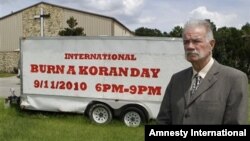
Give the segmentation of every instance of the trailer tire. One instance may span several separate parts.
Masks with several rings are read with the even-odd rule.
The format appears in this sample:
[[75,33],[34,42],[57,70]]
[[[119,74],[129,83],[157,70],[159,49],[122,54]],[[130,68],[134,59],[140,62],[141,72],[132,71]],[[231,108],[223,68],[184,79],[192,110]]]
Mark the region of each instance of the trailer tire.
[[97,104],[93,104],[90,108],[88,114],[91,121],[97,124],[105,124],[109,123],[112,119],[113,118],[112,113],[110,108],[104,104],[100,103],[95,103]]
[[125,109],[122,113],[122,119],[125,125],[129,127],[137,127],[143,123],[145,123],[146,119],[146,117],[142,110],[138,108],[134,107],[129,107]]

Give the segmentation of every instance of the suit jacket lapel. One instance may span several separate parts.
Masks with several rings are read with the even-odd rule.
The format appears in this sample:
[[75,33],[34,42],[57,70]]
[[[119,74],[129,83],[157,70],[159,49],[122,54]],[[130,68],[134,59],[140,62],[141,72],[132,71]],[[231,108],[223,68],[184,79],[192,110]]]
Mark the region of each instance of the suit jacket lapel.
[[214,61],[214,63],[210,70],[208,72],[204,79],[202,81],[200,85],[193,96],[190,100],[189,104],[188,105],[192,103],[196,99],[203,93],[211,87],[217,80],[217,75],[219,71],[218,72],[219,68],[218,70],[219,66],[219,63],[216,61]]
[[191,81],[193,73],[192,68],[192,67],[189,69],[188,70],[187,75],[185,75],[183,80],[187,80],[188,81],[183,81],[184,85],[183,83],[183,88],[185,100],[185,105],[187,106],[190,100],[189,94],[190,90],[189,92],[190,89]]

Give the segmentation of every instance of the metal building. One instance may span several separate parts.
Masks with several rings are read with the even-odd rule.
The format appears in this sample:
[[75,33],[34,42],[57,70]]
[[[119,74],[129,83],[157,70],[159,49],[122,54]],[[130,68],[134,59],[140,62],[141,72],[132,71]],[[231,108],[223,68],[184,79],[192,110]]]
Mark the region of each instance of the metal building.
[[0,18],[0,71],[8,72],[12,72],[16,71],[19,55],[19,41],[20,37],[25,37],[48,36],[58,36],[58,32],[68,26],[66,22],[72,15],[76,19],[78,23],[77,27],[83,27],[86,36],[134,36],[133,32],[128,29],[127,27],[117,20],[115,18],[102,15],[79,10],[61,6],[49,3],[43,2],[38,3],[5,16]]

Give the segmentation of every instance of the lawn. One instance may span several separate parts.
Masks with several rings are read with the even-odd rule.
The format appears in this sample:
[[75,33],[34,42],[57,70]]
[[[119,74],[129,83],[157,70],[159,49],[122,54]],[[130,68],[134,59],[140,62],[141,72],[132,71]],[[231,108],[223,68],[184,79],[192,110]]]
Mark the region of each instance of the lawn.
[[86,117],[82,115],[76,114],[62,113],[64,114],[42,112],[22,111],[14,106],[6,108],[4,105],[4,99],[0,99],[0,141],[144,141],[144,127],[142,126],[135,128],[130,128],[125,126],[122,122],[118,120],[114,120],[110,123],[106,125],[98,125],[94,124]]
[[15,76],[17,74],[8,73],[4,73],[0,72],[0,78],[8,77]]

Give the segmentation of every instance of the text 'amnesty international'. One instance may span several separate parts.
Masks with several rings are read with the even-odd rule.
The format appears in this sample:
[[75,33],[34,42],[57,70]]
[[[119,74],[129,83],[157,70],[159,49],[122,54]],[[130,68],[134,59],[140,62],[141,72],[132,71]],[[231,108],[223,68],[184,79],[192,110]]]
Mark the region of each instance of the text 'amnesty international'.
[[237,131],[233,131],[231,130],[225,129],[214,131],[207,131],[199,129],[200,130],[189,129],[191,130],[181,130],[183,129],[172,131],[163,131],[152,129],[151,129],[148,135],[150,137],[178,137],[187,138],[189,136],[193,137],[200,136],[198,137],[208,136],[215,137],[219,136],[224,137],[222,136],[232,137],[230,136],[235,137],[240,136],[245,137],[247,133],[247,130],[245,129]]

